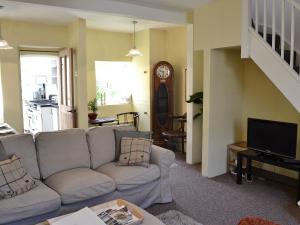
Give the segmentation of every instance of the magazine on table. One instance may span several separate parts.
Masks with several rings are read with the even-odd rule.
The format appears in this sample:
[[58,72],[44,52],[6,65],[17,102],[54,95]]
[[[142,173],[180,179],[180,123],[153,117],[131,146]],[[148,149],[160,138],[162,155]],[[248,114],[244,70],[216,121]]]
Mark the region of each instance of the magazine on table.
[[98,212],[98,217],[107,225],[133,225],[140,224],[141,222],[141,220],[134,215],[132,213],[128,208],[126,205],[119,206],[117,205],[112,205],[112,206],[105,208],[99,213]]

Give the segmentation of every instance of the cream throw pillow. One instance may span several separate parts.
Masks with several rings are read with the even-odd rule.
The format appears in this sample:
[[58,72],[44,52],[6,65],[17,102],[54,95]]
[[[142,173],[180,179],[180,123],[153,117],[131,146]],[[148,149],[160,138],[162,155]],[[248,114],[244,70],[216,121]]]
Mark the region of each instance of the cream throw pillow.
[[15,155],[12,156],[12,157],[6,160],[2,161],[0,161],[0,199],[5,199],[14,197],[14,196],[22,194],[32,189],[37,186],[37,182],[29,175],[22,165],[20,158],[19,158]]
[[149,165],[151,151],[152,141],[153,140],[142,138],[122,137],[121,142],[121,150],[119,160],[119,165],[141,166],[148,167]]

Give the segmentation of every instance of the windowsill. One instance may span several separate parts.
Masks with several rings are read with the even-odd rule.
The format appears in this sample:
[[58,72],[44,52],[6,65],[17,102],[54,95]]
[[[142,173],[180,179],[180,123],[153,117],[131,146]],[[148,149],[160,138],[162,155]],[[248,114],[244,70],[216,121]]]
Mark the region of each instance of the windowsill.
[[131,102],[127,103],[112,104],[100,105],[97,107],[108,107],[121,106],[130,105],[133,103]]

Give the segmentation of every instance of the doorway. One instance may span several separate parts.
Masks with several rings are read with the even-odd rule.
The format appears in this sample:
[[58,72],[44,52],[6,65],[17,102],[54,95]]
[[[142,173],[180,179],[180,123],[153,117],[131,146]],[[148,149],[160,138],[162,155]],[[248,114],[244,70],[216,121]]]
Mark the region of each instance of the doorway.
[[59,108],[58,103],[59,95],[58,72],[59,58],[58,53],[25,52],[21,52],[20,57],[21,84],[22,94],[23,119],[24,133],[36,134],[37,132],[48,131],[54,131],[59,129]]

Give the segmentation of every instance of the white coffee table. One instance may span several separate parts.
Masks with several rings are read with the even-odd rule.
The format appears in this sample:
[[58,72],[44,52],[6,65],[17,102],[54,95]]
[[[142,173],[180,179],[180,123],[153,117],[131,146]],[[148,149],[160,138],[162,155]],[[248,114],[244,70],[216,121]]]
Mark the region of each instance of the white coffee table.
[[[141,208],[132,203],[128,203],[130,204],[137,209],[144,215],[144,219],[142,223],[140,224],[145,225],[166,225],[163,223],[154,216],[150,214]],[[103,208],[107,207],[109,203],[105,203],[101,204],[91,207],[92,210],[97,213],[98,212],[100,212]],[[47,221],[45,221],[43,222],[36,225],[49,225]]]

